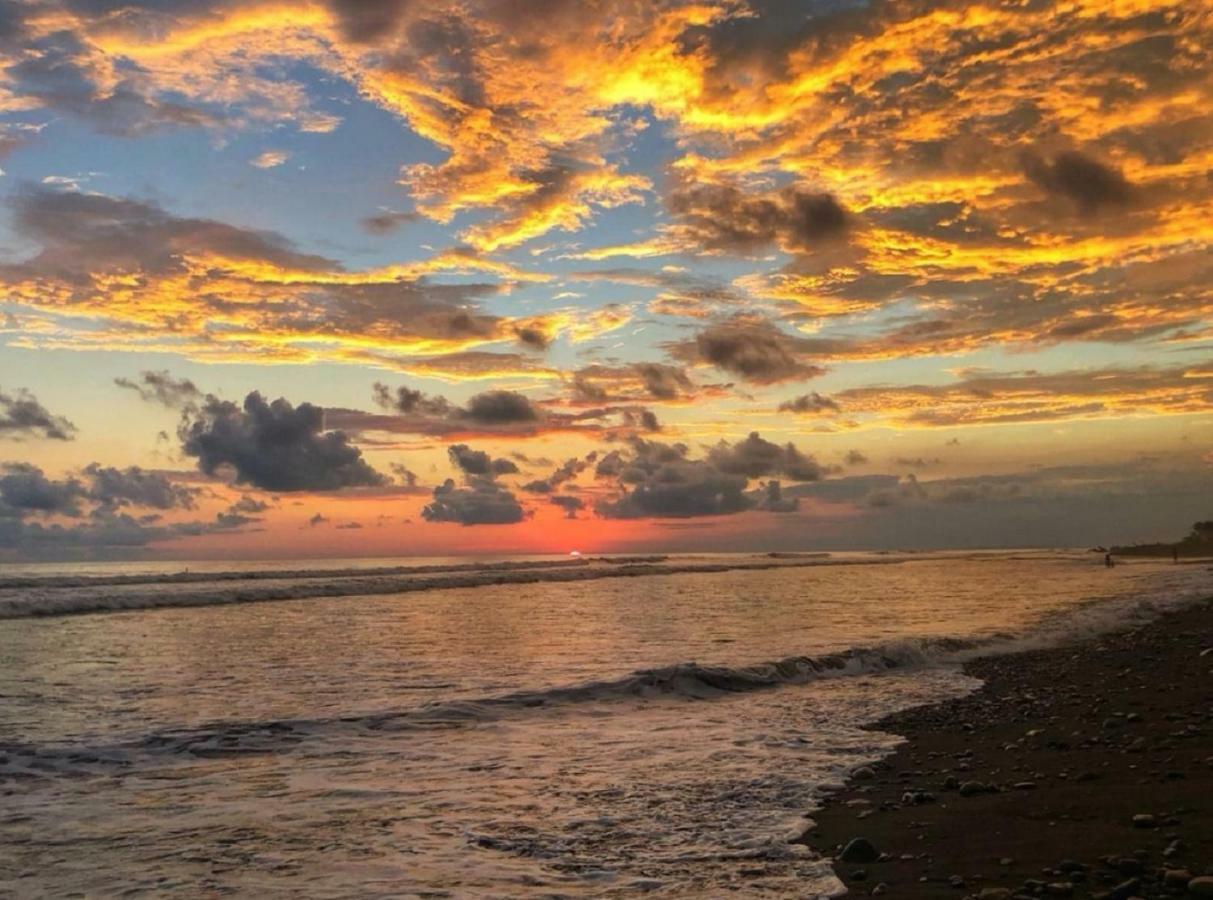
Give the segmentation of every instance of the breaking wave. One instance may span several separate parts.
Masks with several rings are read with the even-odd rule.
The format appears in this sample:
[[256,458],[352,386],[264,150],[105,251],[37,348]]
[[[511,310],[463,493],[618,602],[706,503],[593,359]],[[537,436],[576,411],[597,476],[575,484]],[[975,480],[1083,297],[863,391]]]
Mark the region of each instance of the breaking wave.
[[[859,564],[859,560],[833,560],[824,555],[793,559],[754,557],[719,562],[661,557],[605,557],[571,560],[393,567],[375,569],[279,570],[207,573],[185,572],[157,575],[56,576],[0,578],[0,619],[175,607],[189,607],[275,601],[410,593],[436,589],[583,581],[598,579],[832,565]],[[878,564],[902,563],[909,560],[885,559]]]

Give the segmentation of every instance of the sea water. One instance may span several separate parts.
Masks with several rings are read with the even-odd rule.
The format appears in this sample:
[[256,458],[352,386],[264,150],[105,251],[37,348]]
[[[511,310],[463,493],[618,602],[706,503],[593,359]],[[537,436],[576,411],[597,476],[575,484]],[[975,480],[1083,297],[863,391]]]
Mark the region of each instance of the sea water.
[[116,564],[0,570],[0,897],[116,896],[405,897],[817,896],[840,889],[829,864],[802,841],[821,792],[896,745],[898,738],[861,727],[892,711],[965,693],[976,684],[958,671],[967,656],[1055,643],[1213,594],[1209,567],[1142,562],[1107,569],[1089,552],[1019,552],[975,554],[864,554],[569,560],[539,558],[198,566]]

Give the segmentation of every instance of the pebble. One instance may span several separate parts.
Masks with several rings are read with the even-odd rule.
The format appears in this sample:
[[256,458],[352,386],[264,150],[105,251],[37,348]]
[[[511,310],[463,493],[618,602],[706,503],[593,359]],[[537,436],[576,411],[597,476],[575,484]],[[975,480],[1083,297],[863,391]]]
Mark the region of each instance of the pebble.
[[1168,869],[1163,871],[1163,880],[1165,884],[1172,886],[1186,886],[1192,879],[1191,872],[1185,869]]
[[879,850],[867,839],[860,836],[851,840],[844,848],[841,853],[840,858],[843,862],[860,863],[868,863],[876,861],[880,855]]
[[1202,876],[1191,879],[1188,883],[1187,888],[1188,892],[1194,896],[1199,897],[1213,897],[1213,876]]
[[1151,814],[1137,814],[1132,817],[1132,825],[1137,828],[1148,829],[1156,827],[1156,817]]

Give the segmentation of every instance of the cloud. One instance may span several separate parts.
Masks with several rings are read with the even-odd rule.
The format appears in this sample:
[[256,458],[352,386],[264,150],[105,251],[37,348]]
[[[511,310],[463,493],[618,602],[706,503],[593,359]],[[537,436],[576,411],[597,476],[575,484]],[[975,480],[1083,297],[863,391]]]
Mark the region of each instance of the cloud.
[[454,481],[449,479],[434,489],[432,502],[423,508],[422,516],[426,521],[438,523],[445,522],[457,523],[466,526],[512,524],[522,521],[525,517],[525,511],[511,492],[490,480],[479,478],[470,481],[468,487],[457,487]]
[[181,409],[195,404],[202,396],[201,392],[190,379],[176,379],[165,370],[144,370],[137,381],[123,377],[114,378],[114,382],[116,386],[135,391],[144,401],[157,403],[171,409]]
[[621,366],[589,365],[572,373],[571,386],[572,401],[576,403],[632,402],[648,400],[669,401],[689,400],[700,392],[682,367],[653,362],[639,362]]
[[683,518],[734,514],[755,508],[775,512],[789,512],[797,507],[794,498],[784,497],[778,482],[767,483],[756,493],[748,491],[750,479],[780,474],[799,481],[813,481],[822,477],[822,470],[814,460],[790,444],[782,446],[766,441],[754,432],[744,440],[733,444],[722,442],[709,449],[704,459],[692,459],[686,446],[633,438],[627,450],[615,450],[598,460],[595,477],[615,481],[616,496],[598,501],[594,510],[604,518]]
[[70,441],[77,430],[76,426],[65,417],[51,414],[30,391],[20,388],[13,395],[0,390],[0,437],[20,438],[25,437],[40,437],[53,440]]
[[152,276],[187,273],[189,257],[212,257],[237,263],[260,262],[291,270],[317,272],[334,269],[334,263],[322,257],[301,253],[280,236],[240,228],[213,220],[176,217],[152,203],[103,195],[30,186],[11,197],[15,227],[28,239],[40,245],[40,251],[25,263],[10,268],[9,274],[24,273],[88,284],[103,273],[138,271]]
[[453,465],[468,476],[478,476],[491,479],[500,475],[517,473],[519,469],[513,461],[503,458],[492,458],[487,452],[474,450],[465,444],[454,444],[447,447],[448,455]]
[[275,168],[282,165],[289,160],[291,156],[290,152],[282,150],[266,150],[261,153],[250,161],[250,165],[262,169],[268,169]]
[[1139,415],[1156,415],[1206,412],[1213,408],[1213,370],[1204,364],[1165,369],[1148,366],[1129,368],[1098,368],[1049,372],[1030,370],[1007,372],[965,369],[955,381],[937,384],[870,386],[843,390],[836,395],[850,413],[911,427],[950,427],[966,425],[991,425]]
[[750,253],[761,251],[775,245],[790,253],[807,252],[819,244],[843,236],[848,226],[849,216],[836,198],[827,193],[809,191],[799,186],[791,186],[772,193],[751,194],[731,184],[698,183],[681,185],[666,197],[666,201],[677,222],[673,232],[681,241],[715,251]]
[[1030,179],[1049,193],[1063,196],[1075,203],[1082,212],[1089,214],[1094,213],[1105,207],[1126,205],[1133,198],[1133,190],[1120,171],[1076,151],[1058,153],[1050,162],[1032,153],[1024,156],[1024,169]]
[[785,496],[781,483],[776,480],[771,480],[761,486],[755,508],[768,512],[785,513],[796,512],[799,508],[799,497]]
[[942,464],[943,460],[937,457],[933,458],[897,456],[892,461],[894,465],[905,468],[918,469],[932,468]]
[[[162,523],[160,511],[193,508],[198,489],[173,482],[165,473],[148,472],[135,467],[119,469],[92,463],[80,471],[79,477],[49,478],[39,466],[24,462],[0,463],[0,548],[18,552],[25,556],[57,558],[83,554],[122,552],[170,539],[233,531],[256,520],[235,513],[237,505],[209,520]],[[125,508],[154,511],[132,515]],[[65,518],[73,521],[66,525],[54,520]]]
[[86,497],[86,489],[80,482],[74,479],[59,481],[48,479],[40,468],[30,463],[8,462],[0,466],[0,516],[8,518],[21,516],[28,512],[64,515],[74,517],[81,515],[80,501]]
[[295,407],[283,398],[269,403],[256,391],[249,393],[241,406],[209,396],[194,417],[182,423],[179,433],[184,454],[197,458],[199,469],[209,476],[230,468],[237,483],[275,491],[329,491],[352,487],[384,485],[386,479],[367,464],[358,448],[350,444],[347,436],[341,431],[325,431],[323,410],[307,402]]
[[823,477],[823,469],[813,458],[801,452],[790,442],[781,446],[763,439],[757,432],[751,432],[746,439],[732,444],[722,441],[710,449],[706,460],[722,472],[742,475],[750,479],[766,476],[783,476],[795,481],[816,481]]
[[93,482],[88,497],[105,507],[133,506],[163,510],[176,509],[193,509],[199,489],[175,483],[163,473],[146,471],[137,466],[132,466],[122,469],[92,463],[82,471]]
[[406,224],[418,221],[420,217],[416,212],[403,212],[387,211],[366,217],[361,220],[362,227],[369,233],[377,235],[385,235],[393,233]]
[[801,381],[824,374],[825,369],[810,362],[808,357],[815,344],[811,341],[786,334],[767,321],[736,318],[711,325],[698,333],[693,340],[674,344],[667,347],[672,355],[685,362],[711,365],[755,384],[770,384],[791,381]]
[[339,427],[354,431],[382,431],[392,433],[415,433],[451,438],[489,437],[524,438],[547,434],[567,433],[600,436],[635,430],[654,430],[659,426],[653,413],[635,407],[610,405],[567,412],[552,408],[552,401],[538,402],[516,391],[492,390],[473,395],[462,407],[439,395],[431,395],[406,386],[391,387],[378,381],[374,387],[374,402],[392,414],[386,416],[346,409],[328,410],[330,420]]
[[[176,216],[151,202],[37,187],[23,189],[11,198],[15,228],[36,250],[21,262],[0,264],[0,280],[10,300],[55,321],[56,328],[26,333],[26,346],[66,348],[168,351],[208,361],[307,362],[319,359],[397,368],[454,365],[456,352],[517,337],[521,322],[483,312],[477,302],[528,276],[507,264],[482,260],[467,252],[447,251],[424,261],[352,273],[331,259],[301,251],[280,235],[242,228],[214,220]],[[549,332],[604,327],[619,316],[562,314],[525,320],[527,326]],[[487,276],[487,280],[438,283],[434,278],[469,272]]]
[[468,402],[463,414],[473,422],[492,425],[504,425],[518,423],[534,422],[540,418],[541,414],[527,397],[515,392],[503,390],[494,390],[475,395]]
[[830,415],[841,411],[838,403],[831,398],[814,391],[784,402],[777,407],[779,412],[790,412],[798,414],[809,414]]
[[580,498],[568,495],[556,495],[549,498],[549,503],[564,509],[567,519],[574,519],[578,518],[577,513],[584,508],[585,504]]
[[543,494],[550,494],[554,492],[562,485],[574,479],[583,472],[598,459],[597,451],[589,453],[585,458],[575,457],[568,459],[547,477],[543,479],[536,479],[524,485],[521,489],[530,493]]
[[429,397],[421,391],[403,386],[394,389],[381,382],[376,382],[373,386],[373,398],[379,406],[405,415],[422,414],[432,416],[447,416],[453,412],[454,408],[444,397]]

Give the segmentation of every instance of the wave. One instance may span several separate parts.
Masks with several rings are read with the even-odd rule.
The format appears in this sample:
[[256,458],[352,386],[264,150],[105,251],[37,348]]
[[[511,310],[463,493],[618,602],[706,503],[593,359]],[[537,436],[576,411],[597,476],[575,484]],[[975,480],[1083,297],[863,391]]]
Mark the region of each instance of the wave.
[[967,640],[942,639],[918,641],[899,641],[875,648],[859,648],[821,656],[796,656],[748,666],[713,666],[689,662],[641,670],[620,678],[477,698],[439,701],[405,709],[329,718],[213,722],[189,728],[158,730],[134,741],[101,747],[63,747],[0,742],[0,775],[81,774],[132,767],[141,757],[213,758],[280,752],[305,741],[336,734],[397,732],[461,727],[541,712],[641,700],[700,701],[831,678],[846,677],[928,665],[975,643]]
[[0,775],[23,777],[83,775],[126,770],[147,757],[195,759],[278,752],[323,737],[467,727],[513,717],[582,709],[599,711],[603,705],[638,701],[706,701],[753,692],[806,684],[823,679],[879,675],[887,672],[957,666],[976,656],[1003,655],[1061,645],[1121,628],[1138,627],[1163,614],[1200,603],[1213,603],[1205,588],[1150,597],[1097,600],[1048,616],[1021,634],[1001,633],[975,637],[909,638],[822,655],[793,656],[746,666],[708,665],[691,662],[640,670],[619,678],[516,692],[481,698],[437,701],[409,708],[338,717],[240,721],[217,721],[191,727],[158,730],[132,741],[100,747],[55,746],[0,742]]
[[11,578],[0,582],[0,619],[65,615],[174,607],[193,607],[273,601],[397,594],[440,589],[582,581],[599,579],[835,565],[890,564],[911,560],[832,560],[827,557],[799,559],[748,558],[722,562],[670,561],[666,557],[599,558],[581,560],[405,567],[374,570],[356,569],[205,573],[182,572],[165,575],[95,576],[49,576],[38,578]]

